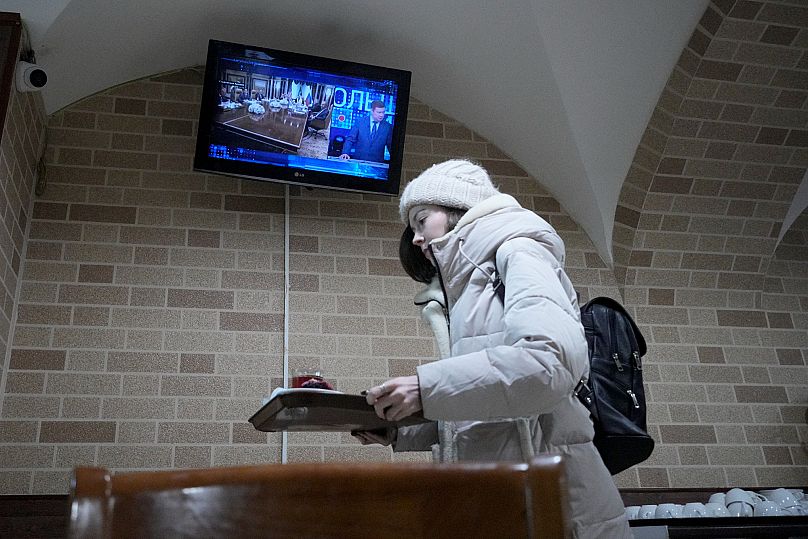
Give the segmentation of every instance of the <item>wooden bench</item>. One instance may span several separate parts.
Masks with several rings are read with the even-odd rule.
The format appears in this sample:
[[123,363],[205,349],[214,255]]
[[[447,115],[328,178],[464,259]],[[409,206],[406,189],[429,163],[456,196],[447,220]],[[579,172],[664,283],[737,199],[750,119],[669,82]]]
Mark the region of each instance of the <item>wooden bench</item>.
[[539,456],[529,464],[342,464],[329,463],[276,465],[112,474],[101,468],[76,468],[72,484],[70,538],[173,537],[407,537],[534,537],[551,538],[568,536],[567,510],[562,458],[557,456]]

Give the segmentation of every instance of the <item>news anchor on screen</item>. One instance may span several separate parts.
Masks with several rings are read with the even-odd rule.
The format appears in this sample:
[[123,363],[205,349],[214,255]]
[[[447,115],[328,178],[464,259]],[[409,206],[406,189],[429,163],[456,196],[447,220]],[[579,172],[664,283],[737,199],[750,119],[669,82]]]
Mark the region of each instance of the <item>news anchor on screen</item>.
[[340,158],[345,160],[350,159],[384,162],[385,148],[391,150],[393,126],[385,118],[385,104],[379,100],[371,102],[371,114],[366,118],[360,120],[355,123],[346,138]]

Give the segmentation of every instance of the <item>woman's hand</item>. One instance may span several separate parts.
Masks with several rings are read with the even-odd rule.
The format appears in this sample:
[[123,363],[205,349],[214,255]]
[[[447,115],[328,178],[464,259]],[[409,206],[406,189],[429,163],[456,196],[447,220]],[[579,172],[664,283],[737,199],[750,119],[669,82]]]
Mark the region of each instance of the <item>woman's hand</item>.
[[351,431],[351,435],[358,439],[362,445],[376,444],[380,444],[384,446],[388,446],[396,440],[397,434],[397,430],[394,426],[390,428],[385,428],[369,430],[357,430]]
[[377,416],[388,421],[397,421],[422,410],[420,388],[417,376],[398,377],[389,380],[368,390],[365,398],[369,404],[374,406]]

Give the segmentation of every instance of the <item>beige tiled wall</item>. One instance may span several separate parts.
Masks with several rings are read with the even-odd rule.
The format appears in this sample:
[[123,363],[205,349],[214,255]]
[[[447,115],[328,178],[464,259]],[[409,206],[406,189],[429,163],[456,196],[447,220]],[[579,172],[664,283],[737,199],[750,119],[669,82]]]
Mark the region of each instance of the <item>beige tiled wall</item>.
[[[0,493],[65,492],[69,470],[75,464],[97,464],[120,470],[278,462],[281,437],[256,432],[245,420],[282,378],[284,186],[194,173],[191,166],[201,75],[192,68],[125,84],[87,98],[51,116],[48,132],[48,190],[35,202],[3,403],[0,436]],[[660,443],[650,461],[617,477],[621,486],[706,486],[808,483],[808,457],[799,444],[806,439],[808,289],[805,215],[798,221],[774,253],[778,229],[806,163],[804,139],[806,91],[802,56],[787,68],[760,52],[737,69],[739,78],[771,70],[769,85],[710,78],[732,76],[727,66],[702,67],[701,59],[723,54],[743,39],[786,39],[795,23],[771,21],[769,3],[751,14],[752,2],[713,4],[678,65],[650,123],[622,193],[615,235],[616,272],[606,267],[586,235],[547,192],[498,149],[452,119],[413,100],[404,159],[407,179],[435,161],[460,155],[476,159],[491,171],[502,188],[550,220],[566,241],[568,271],[584,299],[603,294],[621,298],[636,314],[650,345],[645,367],[652,433]],[[434,346],[410,299],[417,287],[401,272],[396,255],[400,230],[395,199],[291,187],[290,208],[291,279],[289,348],[291,367],[318,366],[342,390],[355,392],[387,377],[412,373],[415,366],[436,356]],[[342,433],[289,436],[289,460],[391,460],[389,449],[360,446]],[[790,44],[771,47],[805,50],[804,21]],[[758,142],[762,126],[787,130],[773,134],[780,145]],[[749,102],[762,92],[772,94],[768,103]]]
[[[29,224],[34,183],[37,175],[37,167],[44,141],[45,125],[45,114],[41,96],[36,93],[19,93],[12,87],[5,121],[0,142],[0,214],[2,218],[0,225],[0,391],[7,386],[9,375],[6,360],[22,261],[24,256],[25,236]],[[19,452],[1,445],[11,436],[30,427],[0,418],[0,460],[9,463],[1,465],[5,468],[17,468],[24,462],[39,458],[42,452],[37,449],[22,448]],[[28,485],[24,483],[25,472],[0,473],[0,492],[7,491],[9,486],[14,491],[27,491]]]
[[[50,117],[46,155],[48,187],[34,205],[2,412],[4,430],[0,437],[0,491],[7,493],[65,492],[71,466],[93,464],[121,470],[230,465],[280,461],[280,435],[256,432],[246,420],[282,381],[284,245],[284,186],[195,173],[191,167],[200,94],[201,71],[191,68],[122,85],[83,100]],[[317,367],[343,391],[357,392],[391,376],[413,373],[415,365],[435,358],[434,344],[411,301],[417,287],[401,270],[397,257],[400,232],[396,201],[387,197],[290,188],[290,368]],[[405,165],[408,178],[435,161],[463,154],[482,161],[502,186],[529,207],[538,209],[565,234],[577,283],[614,291],[611,275],[584,234],[537,183],[497,149],[461,125],[418,102],[412,102]],[[345,433],[290,434],[288,460],[392,460],[390,449],[361,446]],[[394,457],[427,460],[428,454]]]
[[617,211],[614,238],[616,273],[627,300],[636,305],[637,316],[652,343],[646,377],[652,402],[649,408],[654,435],[662,444],[648,463],[619,477],[624,484],[683,487],[710,484],[776,485],[808,483],[808,455],[800,442],[808,441],[805,413],[808,399],[808,313],[808,252],[804,245],[805,213],[778,246],[776,238],[808,164],[808,7],[786,2],[715,1],[708,7],[663,91],[625,182]]

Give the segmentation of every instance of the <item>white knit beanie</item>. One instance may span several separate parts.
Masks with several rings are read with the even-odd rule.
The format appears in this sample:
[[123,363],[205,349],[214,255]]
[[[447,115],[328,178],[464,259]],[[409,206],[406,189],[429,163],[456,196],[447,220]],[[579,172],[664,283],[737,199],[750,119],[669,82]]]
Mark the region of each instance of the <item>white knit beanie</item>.
[[408,225],[408,213],[412,207],[423,204],[444,206],[449,208],[468,209],[480,202],[500,193],[492,183],[487,172],[481,167],[467,160],[455,159],[436,164],[427,169],[409,183],[401,194],[399,210],[402,222]]

